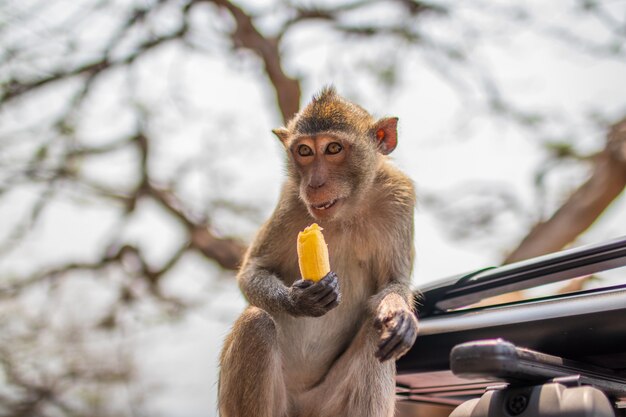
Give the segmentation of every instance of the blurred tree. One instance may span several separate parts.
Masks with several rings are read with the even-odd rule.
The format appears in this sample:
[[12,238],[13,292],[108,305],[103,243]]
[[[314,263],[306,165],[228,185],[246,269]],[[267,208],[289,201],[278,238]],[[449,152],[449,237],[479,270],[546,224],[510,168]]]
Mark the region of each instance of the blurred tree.
[[[132,318],[144,311],[179,314],[199,301],[193,294],[171,291],[170,278],[182,263],[210,261],[224,271],[235,271],[245,249],[245,240],[266,213],[266,208],[237,196],[233,165],[252,164],[256,154],[249,149],[261,118],[288,120],[299,108],[303,82],[318,88],[326,68],[355,81],[353,95],[359,96],[358,82],[384,92],[402,84],[398,74],[409,52],[419,53],[474,107],[539,133],[549,117],[519,108],[501,89],[484,64],[472,56],[472,46],[490,35],[484,21],[497,21],[509,31],[529,27],[606,59],[624,57],[625,22],[618,19],[615,7],[589,0],[570,3],[567,10],[581,20],[599,22],[607,34],[601,41],[553,24],[546,24],[526,6],[510,7],[476,1],[459,3],[401,0],[292,1],[166,0],[140,1],[108,0],[0,1],[0,209],[6,220],[0,235],[0,380],[0,412],[4,415],[140,415],[143,395],[140,388],[120,396],[133,377],[132,356],[120,341],[107,336],[117,331],[121,338],[137,325]],[[591,156],[581,155],[567,144],[550,146],[551,161],[573,160],[590,166],[590,177],[558,208],[540,220],[505,261],[509,262],[560,249],[575,240],[622,191],[626,183],[625,122],[615,125],[603,150]],[[459,218],[472,230],[485,230],[503,210],[514,209],[515,201],[508,193],[491,192],[470,218],[440,196],[429,196],[425,201],[445,213],[451,226]],[[242,157],[232,158],[233,147]],[[476,102],[476,88],[483,92]]]

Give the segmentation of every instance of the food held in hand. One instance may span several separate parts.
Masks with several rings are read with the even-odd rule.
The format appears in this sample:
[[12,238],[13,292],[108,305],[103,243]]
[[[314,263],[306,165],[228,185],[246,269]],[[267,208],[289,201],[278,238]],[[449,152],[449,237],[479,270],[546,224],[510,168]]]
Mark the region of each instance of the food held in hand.
[[318,224],[314,223],[298,234],[297,251],[300,270],[303,279],[310,280],[316,282],[320,280],[330,272],[328,249],[324,239],[324,237]]

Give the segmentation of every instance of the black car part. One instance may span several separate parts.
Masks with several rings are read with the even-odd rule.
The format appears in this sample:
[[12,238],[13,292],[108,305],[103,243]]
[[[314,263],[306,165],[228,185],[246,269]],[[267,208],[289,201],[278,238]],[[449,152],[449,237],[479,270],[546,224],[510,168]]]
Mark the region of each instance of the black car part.
[[[397,393],[399,398],[415,406],[403,414],[406,404],[400,406],[399,415],[447,416],[457,406],[470,399],[480,397],[495,381],[490,377],[468,379],[466,375],[454,375],[450,368],[450,352],[456,345],[484,339],[505,339],[518,346],[585,364],[585,366],[606,368],[619,377],[626,373],[626,284],[493,306],[471,306],[486,298],[536,286],[588,275],[626,265],[626,236],[606,243],[578,248],[501,267],[486,269],[440,281],[419,289],[416,309],[420,324],[418,338],[412,349],[397,362]],[[614,396],[613,404],[621,404],[621,397]]]

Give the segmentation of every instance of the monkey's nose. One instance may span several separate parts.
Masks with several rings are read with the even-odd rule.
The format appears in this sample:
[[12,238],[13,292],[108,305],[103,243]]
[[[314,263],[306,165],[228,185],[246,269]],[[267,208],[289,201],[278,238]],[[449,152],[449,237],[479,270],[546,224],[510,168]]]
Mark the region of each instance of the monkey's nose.
[[326,182],[328,176],[321,172],[313,172],[309,177],[308,186],[313,189],[318,189],[324,186]]

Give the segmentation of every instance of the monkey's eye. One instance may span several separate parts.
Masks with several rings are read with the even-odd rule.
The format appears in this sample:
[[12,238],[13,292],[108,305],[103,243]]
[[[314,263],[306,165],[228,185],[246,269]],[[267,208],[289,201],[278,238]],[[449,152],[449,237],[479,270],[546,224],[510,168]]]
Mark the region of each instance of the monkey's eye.
[[332,155],[337,154],[342,151],[343,148],[342,145],[336,142],[333,142],[328,145],[326,149],[326,153]]
[[313,155],[313,151],[312,150],[309,146],[305,145],[301,144],[303,145],[298,146],[297,151],[299,155],[304,157]]

